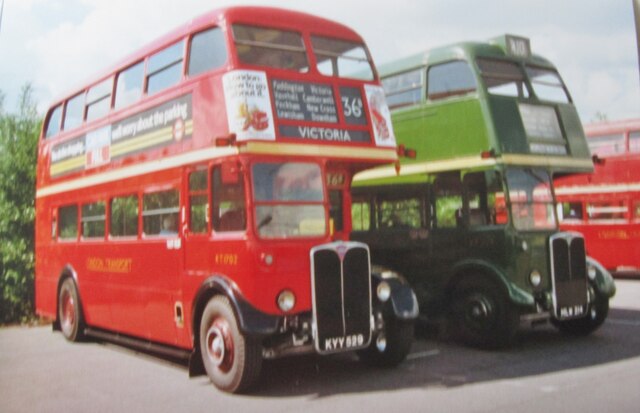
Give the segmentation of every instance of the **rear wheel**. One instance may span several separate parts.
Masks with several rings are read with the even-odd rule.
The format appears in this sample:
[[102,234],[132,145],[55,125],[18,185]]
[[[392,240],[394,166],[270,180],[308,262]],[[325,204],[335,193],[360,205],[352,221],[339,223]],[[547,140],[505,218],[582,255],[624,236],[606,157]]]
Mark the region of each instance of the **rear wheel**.
[[552,319],[552,323],[562,332],[568,334],[576,336],[585,336],[591,333],[600,327],[604,322],[608,315],[609,305],[609,299],[596,293],[595,298],[595,302],[591,305],[588,313],[586,317],[577,319],[563,321]]
[[502,288],[494,283],[482,278],[466,278],[460,282],[453,292],[452,305],[450,314],[454,335],[468,345],[482,348],[493,349],[503,348],[509,346],[515,337],[519,323],[519,315]]
[[369,347],[358,352],[360,359],[370,366],[389,368],[396,366],[405,360],[411,349],[414,335],[414,320],[400,320],[392,315],[384,316],[384,328],[373,338]]
[[200,349],[204,366],[210,379],[215,386],[221,390],[233,393],[246,390],[259,378],[262,362],[262,349],[261,344],[241,334],[234,311],[227,297],[221,296],[215,296],[209,301],[204,310],[200,325]]
[[78,293],[75,282],[72,278],[66,278],[60,287],[58,301],[58,319],[62,333],[67,340],[73,342],[80,341],[84,336],[84,322]]

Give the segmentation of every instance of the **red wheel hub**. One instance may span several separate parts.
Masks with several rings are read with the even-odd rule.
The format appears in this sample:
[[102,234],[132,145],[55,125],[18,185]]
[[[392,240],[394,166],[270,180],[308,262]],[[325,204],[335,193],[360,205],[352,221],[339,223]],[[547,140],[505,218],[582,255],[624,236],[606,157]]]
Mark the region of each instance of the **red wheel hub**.
[[70,332],[75,324],[75,304],[73,296],[68,291],[64,291],[62,299],[62,311],[61,313],[62,317],[61,324],[62,322],[62,327],[65,332]]
[[223,318],[219,317],[214,319],[207,331],[206,338],[206,345],[207,355],[215,366],[222,371],[227,372],[231,369],[234,359],[234,345],[233,338],[230,331],[230,327],[228,321]]

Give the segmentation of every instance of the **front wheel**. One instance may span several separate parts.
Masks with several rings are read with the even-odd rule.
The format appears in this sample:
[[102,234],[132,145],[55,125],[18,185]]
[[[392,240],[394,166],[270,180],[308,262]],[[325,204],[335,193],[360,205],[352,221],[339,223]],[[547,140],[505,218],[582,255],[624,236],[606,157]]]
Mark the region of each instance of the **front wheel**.
[[591,306],[586,317],[570,320],[563,321],[552,319],[552,324],[562,332],[566,334],[577,336],[584,336],[588,335],[600,327],[604,322],[608,315],[609,305],[609,299],[596,293],[594,302]]
[[209,301],[204,310],[200,325],[200,350],[204,366],[211,381],[218,388],[227,392],[234,393],[246,390],[256,381],[260,373],[262,362],[262,347],[259,343],[244,335],[240,331],[234,311],[227,297],[223,296],[215,296]]
[[60,287],[58,299],[58,321],[63,335],[68,341],[75,342],[82,340],[84,337],[84,321],[78,292],[73,278],[66,278]]
[[373,337],[372,341],[369,347],[358,352],[360,359],[370,366],[389,368],[396,366],[405,360],[411,349],[414,335],[414,320],[399,320],[394,315],[384,316],[384,326],[383,330]]
[[454,289],[450,315],[454,333],[464,343],[476,347],[490,349],[497,349],[509,346],[514,340],[519,323],[519,315],[503,290],[493,282],[480,278],[466,278]]

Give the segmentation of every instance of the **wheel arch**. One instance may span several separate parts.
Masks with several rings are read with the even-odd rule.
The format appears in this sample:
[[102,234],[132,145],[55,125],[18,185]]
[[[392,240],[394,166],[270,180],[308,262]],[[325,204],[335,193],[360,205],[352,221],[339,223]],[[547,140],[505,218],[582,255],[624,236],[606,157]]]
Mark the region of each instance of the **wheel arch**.
[[267,336],[276,332],[280,321],[280,317],[267,314],[260,311],[247,302],[233,281],[224,275],[214,274],[203,281],[194,297],[191,318],[193,349],[189,364],[189,370],[190,376],[205,374],[204,367],[201,361],[199,345],[200,339],[200,325],[205,307],[212,298],[218,295],[226,296],[229,300],[239,325],[242,334],[255,337]]
[[59,297],[61,288],[66,279],[71,278],[75,285],[78,296],[79,304],[80,305],[79,309],[83,314],[82,301],[80,291],[78,285],[78,277],[77,273],[74,268],[71,264],[66,264],[60,272],[56,289],[55,297],[55,318],[52,327],[54,331],[60,331],[61,329],[60,325],[59,312],[60,311],[59,306]]
[[589,281],[596,291],[598,293],[606,297],[611,298],[616,294],[616,288],[614,279],[610,272],[596,260],[589,256],[586,257],[587,266],[591,266],[595,268],[596,272],[595,278]]
[[415,293],[407,281],[401,274],[390,268],[373,264],[371,274],[372,301],[376,302],[380,300],[376,297],[376,291],[379,284],[384,280],[389,285],[391,292],[389,299],[394,315],[397,319],[404,320],[413,320],[417,318],[419,314],[419,305]]
[[445,287],[445,293],[447,298],[447,302],[451,302],[451,299],[456,288],[463,280],[469,277],[478,277],[492,283],[500,288],[513,304],[517,306],[530,306],[535,305],[535,300],[532,294],[520,288],[510,281],[503,270],[496,266],[482,260],[467,260],[457,263],[453,268],[451,278]]

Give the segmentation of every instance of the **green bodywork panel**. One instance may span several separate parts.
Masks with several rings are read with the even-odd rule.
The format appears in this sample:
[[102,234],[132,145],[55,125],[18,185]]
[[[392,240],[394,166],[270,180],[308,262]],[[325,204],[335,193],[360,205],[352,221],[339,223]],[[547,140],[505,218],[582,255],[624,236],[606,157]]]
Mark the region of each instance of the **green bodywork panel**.
[[[469,165],[483,153],[491,153],[498,163],[512,163],[525,162],[529,165],[547,165],[554,173],[589,172],[593,168],[583,129],[575,107],[571,101],[564,103],[540,100],[535,95],[515,97],[490,94],[475,59],[481,58],[518,64],[524,72],[524,65],[555,71],[555,67],[548,60],[536,55],[516,59],[508,55],[505,48],[506,36],[501,36],[488,43],[466,42],[438,48],[379,66],[379,72],[382,80],[392,75],[423,69],[425,76],[421,92],[421,101],[415,105],[397,108],[392,111],[393,126],[398,144],[417,150],[416,160],[401,159],[402,165],[433,161],[446,161],[458,158],[469,160]],[[428,71],[431,67],[453,61],[464,61],[468,63],[477,86],[475,91],[433,100],[427,98],[428,80]],[[519,108],[522,104],[540,108],[549,108],[556,118],[562,135],[561,139],[554,142],[566,145],[567,155],[544,153],[530,149],[532,143],[546,144],[550,141],[527,135]],[[526,78],[528,90],[534,90],[530,80]]]

